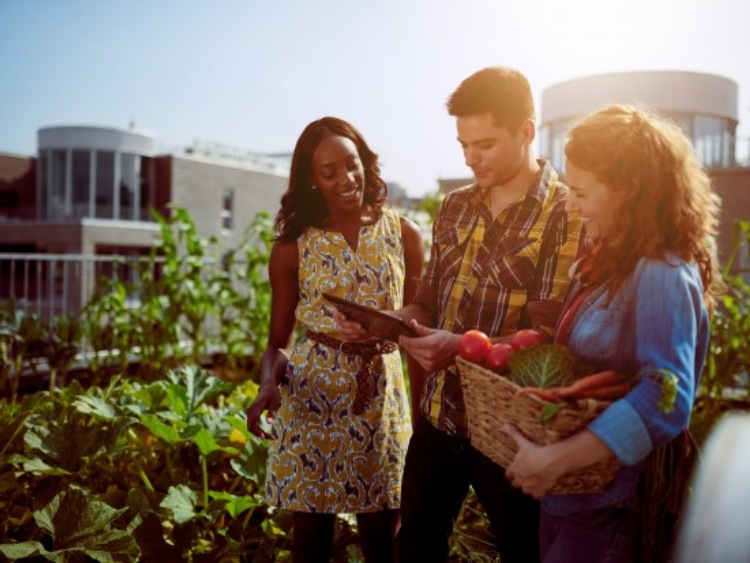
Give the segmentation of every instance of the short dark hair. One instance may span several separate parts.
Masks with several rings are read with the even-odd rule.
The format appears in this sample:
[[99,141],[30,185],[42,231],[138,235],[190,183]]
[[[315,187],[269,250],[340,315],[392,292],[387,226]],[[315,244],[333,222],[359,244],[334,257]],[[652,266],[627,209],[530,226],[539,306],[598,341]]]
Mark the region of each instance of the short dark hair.
[[328,207],[324,197],[313,187],[313,176],[312,163],[313,155],[324,136],[331,135],[346,137],[354,143],[363,166],[365,176],[364,203],[370,206],[377,218],[387,200],[387,183],[381,178],[378,156],[368,145],[360,132],[350,123],[339,118],[329,116],[314,121],[307,125],[297,140],[292,159],[288,187],[281,199],[281,206],[275,218],[277,240],[288,241],[296,240],[308,226],[320,226],[328,214]]
[[448,99],[446,105],[449,115],[458,117],[488,113],[493,116],[497,125],[506,127],[512,132],[516,132],[523,122],[529,119],[535,121],[534,103],[529,82],[523,74],[516,70],[504,67],[493,66],[479,70],[462,81],[458,87]]

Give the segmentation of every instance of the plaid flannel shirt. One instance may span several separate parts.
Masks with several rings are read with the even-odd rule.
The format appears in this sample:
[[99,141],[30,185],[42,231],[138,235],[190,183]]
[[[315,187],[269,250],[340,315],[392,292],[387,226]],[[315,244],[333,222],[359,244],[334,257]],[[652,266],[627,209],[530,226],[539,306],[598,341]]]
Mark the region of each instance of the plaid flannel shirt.
[[[487,191],[475,184],[455,190],[445,197],[433,226],[431,256],[414,301],[432,315],[435,327],[457,333],[477,328],[492,337],[508,335],[523,327],[539,327],[551,335],[570,284],[568,272],[576,256],[580,238],[581,224],[578,218],[569,217],[564,208],[568,193],[568,188],[557,179],[557,174],[548,162],[540,161],[541,169],[526,195],[503,210],[493,222],[487,203]],[[421,410],[436,427],[451,434],[468,435],[466,416],[456,365],[428,376],[421,402]]]

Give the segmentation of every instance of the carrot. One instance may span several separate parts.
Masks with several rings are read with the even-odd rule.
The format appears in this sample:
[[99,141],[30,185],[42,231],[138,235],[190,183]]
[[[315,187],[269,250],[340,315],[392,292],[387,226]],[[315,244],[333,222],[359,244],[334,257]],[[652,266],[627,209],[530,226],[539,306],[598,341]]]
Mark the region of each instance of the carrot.
[[630,388],[627,383],[621,383],[592,389],[583,393],[575,395],[575,399],[593,399],[603,401],[611,401],[616,400],[624,396],[629,392]]
[[563,402],[560,396],[553,391],[548,389],[543,389],[535,387],[525,387],[520,389],[516,392],[516,396],[525,395],[532,395],[537,397],[543,400],[548,402],[559,403]]
[[622,374],[612,370],[606,370],[582,378],[576,381],[569,386],[555,389],[555,392],[563,399],[587,397],[586,394],[600,388],[623,384],[626,380]]

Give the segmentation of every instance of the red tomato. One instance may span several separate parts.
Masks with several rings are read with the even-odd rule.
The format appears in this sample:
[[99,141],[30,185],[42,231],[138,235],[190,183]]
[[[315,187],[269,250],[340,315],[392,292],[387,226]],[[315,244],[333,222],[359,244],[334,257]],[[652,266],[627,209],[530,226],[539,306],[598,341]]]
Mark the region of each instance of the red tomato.
[[508,361],[514,352],[514,348],[510,344],[504,343],[496,343],[492,345],[485,361],[487,368],[498,373],[503,373],[507,371],[508,367]]
[[515,350],[519,350],[525,348],[542,344],[546,341],[546,337],[538,331],[533,329],[521,329],[512,336],[510,343]]
[[487,356],[492,345],[488,336],[479,330],[469,330],[462,335],[459,344],[458,350],[461,357],[473,363],[482,363]]

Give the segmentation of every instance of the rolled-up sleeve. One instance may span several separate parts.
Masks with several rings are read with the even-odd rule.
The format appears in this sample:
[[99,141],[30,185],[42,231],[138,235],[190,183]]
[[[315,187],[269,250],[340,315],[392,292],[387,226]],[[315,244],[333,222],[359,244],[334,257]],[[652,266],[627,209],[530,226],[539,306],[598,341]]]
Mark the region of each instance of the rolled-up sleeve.
[[[701,282],[696,269],[685,264],[676,267],[660,261],[649,260],[641,263],[635,272],[634,327],[636,334],[636,355],[639,368],[634,389],[624,398],[614,403],[589,425],[589,429],[605,443],[622,464],[631,465],[645,458],[653,448],[667,443],[688,425],[705,349],[707,316],[703,302]],[[665,378],[674,379],[677,387],[674,404],[665,409],[659,404]]]

